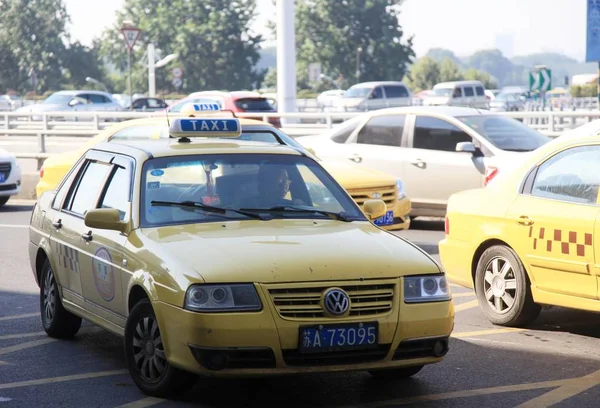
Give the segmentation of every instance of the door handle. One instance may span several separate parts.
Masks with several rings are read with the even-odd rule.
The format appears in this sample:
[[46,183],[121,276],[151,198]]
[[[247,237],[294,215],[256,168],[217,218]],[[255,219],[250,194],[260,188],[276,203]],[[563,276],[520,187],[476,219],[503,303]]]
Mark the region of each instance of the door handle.
[[52,222],[52,226],[57,229],[60,229],[62,226],[62,220],[60,219],[57,220]]
[[350,157],[349,156],[349,160],[354,161],[356,163],[361,163],[362,161],[362,157],[357,154],[355,154]]
[[527,216],[520,216],[517,221],[518,223],[522,225],[529,226],[533,224],[535,222]]
[[93,232],[89,231],[88,232],[81,235],[82,239],[87,242],[91,241],[92,239],[92,233]]
[[422,169],[426,168],[426,162],[420,159],[418,159],[409,163],[417,167]]

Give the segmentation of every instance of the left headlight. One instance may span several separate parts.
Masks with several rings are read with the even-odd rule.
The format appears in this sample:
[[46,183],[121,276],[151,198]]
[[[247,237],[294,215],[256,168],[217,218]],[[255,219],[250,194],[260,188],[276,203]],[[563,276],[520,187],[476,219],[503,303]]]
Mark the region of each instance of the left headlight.
[[193,311],[215,312],[222,311],[256,311],[261,310],[262,305],[254,284],[227,284],[203,285],[193,285],[189,287],[186,293],[184,308]]
[[404,189],[404,185],[402,181],[403,180],[397,179],[396,181],[396,185],[398,189],[398,200],[402,199],[402,198],[406,197],[406,194]]
[[404,299],[405,303],[418,303],[442,301],[448,301],[451,299],[445,275],[425,275],[421,276],[408,276],[404,277]]

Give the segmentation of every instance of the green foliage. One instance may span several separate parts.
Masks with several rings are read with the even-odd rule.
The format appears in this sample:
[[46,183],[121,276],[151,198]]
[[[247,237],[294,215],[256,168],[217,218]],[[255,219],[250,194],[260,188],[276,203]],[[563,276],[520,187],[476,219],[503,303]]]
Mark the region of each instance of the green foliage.
[[577,98],[580,97],[598,97],[598,88],[597,84],[586,84],[584,85],[574,85],[570,87],[570,95]]
[[[297,67],[298,87],[309,88],[308,77],[308,67],[310,63],[320,62],[324,74],[340,80],[341,87],[346,88],[354,83],[375,80],[399,80],[406,74],[407,66],[414,54],[412,47],[412,37],[402,43],[403,32],[398,23],[399,10],[402,0],[342,0],[338,1],[318,0],[296,2],[295,24],[296,28]],[[357,78],[356,73],[357,67],[361,75]]]
[[163,57],[174,52],[179,58],[164,68],[156,68],[156,77],[157,89],[173,90],[171,68],[180,66],[184,71],[182,91],[186,93],[210,89],[249,89],[260,86],[267,69],[255,70],[254,68],[259,59],[259,52],[262,36],[250,34],[250,25],[255,16],[255,0],[239,0],[234,2],[227,0],[205,0],[200,4],[186,0],[126,0],[123,9],[117,13],[117,22],[102,35],[101,55],[109,62],[114,64],[120,72],[127,73],[127,50],[120,30],[125,20],[131,20],[143,31],[132,52],[132,71],[133,93],[147,90],[147,57],[145,53],[148,43],[153,42]]
[[430,89],[437,83],[464,80],[479,80],[484,84],[487,89],[493,89],[497,86],[495,82],[487,73],[471,68],[462,72],[456,62],[447,57],[440,62],[436,61],[429,57],[423,57],[410,67],[411,68],[404,80],[414,94],[423,90]]
[[50,88],[59,88],[62,80],[61,59],[66,52],[64,42],[68,41],[65,31],[65,25],[69,20],[62,0],[7,0],[0,2],[0,64],[0,87],[3,91],[8,88],[14,89],[21,92],[34,89],[29,82],[29,72],[33,69],[37,75],[37,91],[41,92]]

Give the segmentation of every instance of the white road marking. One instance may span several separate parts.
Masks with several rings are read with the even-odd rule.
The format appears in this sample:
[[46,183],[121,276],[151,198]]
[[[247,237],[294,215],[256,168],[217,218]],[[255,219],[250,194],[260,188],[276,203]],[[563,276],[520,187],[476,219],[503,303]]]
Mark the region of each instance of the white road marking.
[[0,397],[0,402],[8,402],[12,400],[11,398],[5,397]]
[[35,313],[31,313],[16,315],[12,315],[1,317],[0,316],[0,321],[14,320],[24,318],[35,317],[40,315],[39,311]]

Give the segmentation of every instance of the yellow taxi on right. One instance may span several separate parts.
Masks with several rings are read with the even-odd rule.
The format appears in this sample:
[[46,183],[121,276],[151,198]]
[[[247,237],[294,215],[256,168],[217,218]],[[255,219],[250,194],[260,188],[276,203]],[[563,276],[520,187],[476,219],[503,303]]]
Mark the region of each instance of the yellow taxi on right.
[[508,168],[504,169],[484,188],[462,191],[451,196],[446,214],[445,237],[439,244],[440,259],[449,280],[462,286],[474,289],[481,309],[491,323],[504,326],[524,326],[538,318],[542,305],[551,305],[600,312],[599,284],[600,272],[600,246],[594,244],[600,236],[600,120],[583,127],[567,133],[527,154]]

